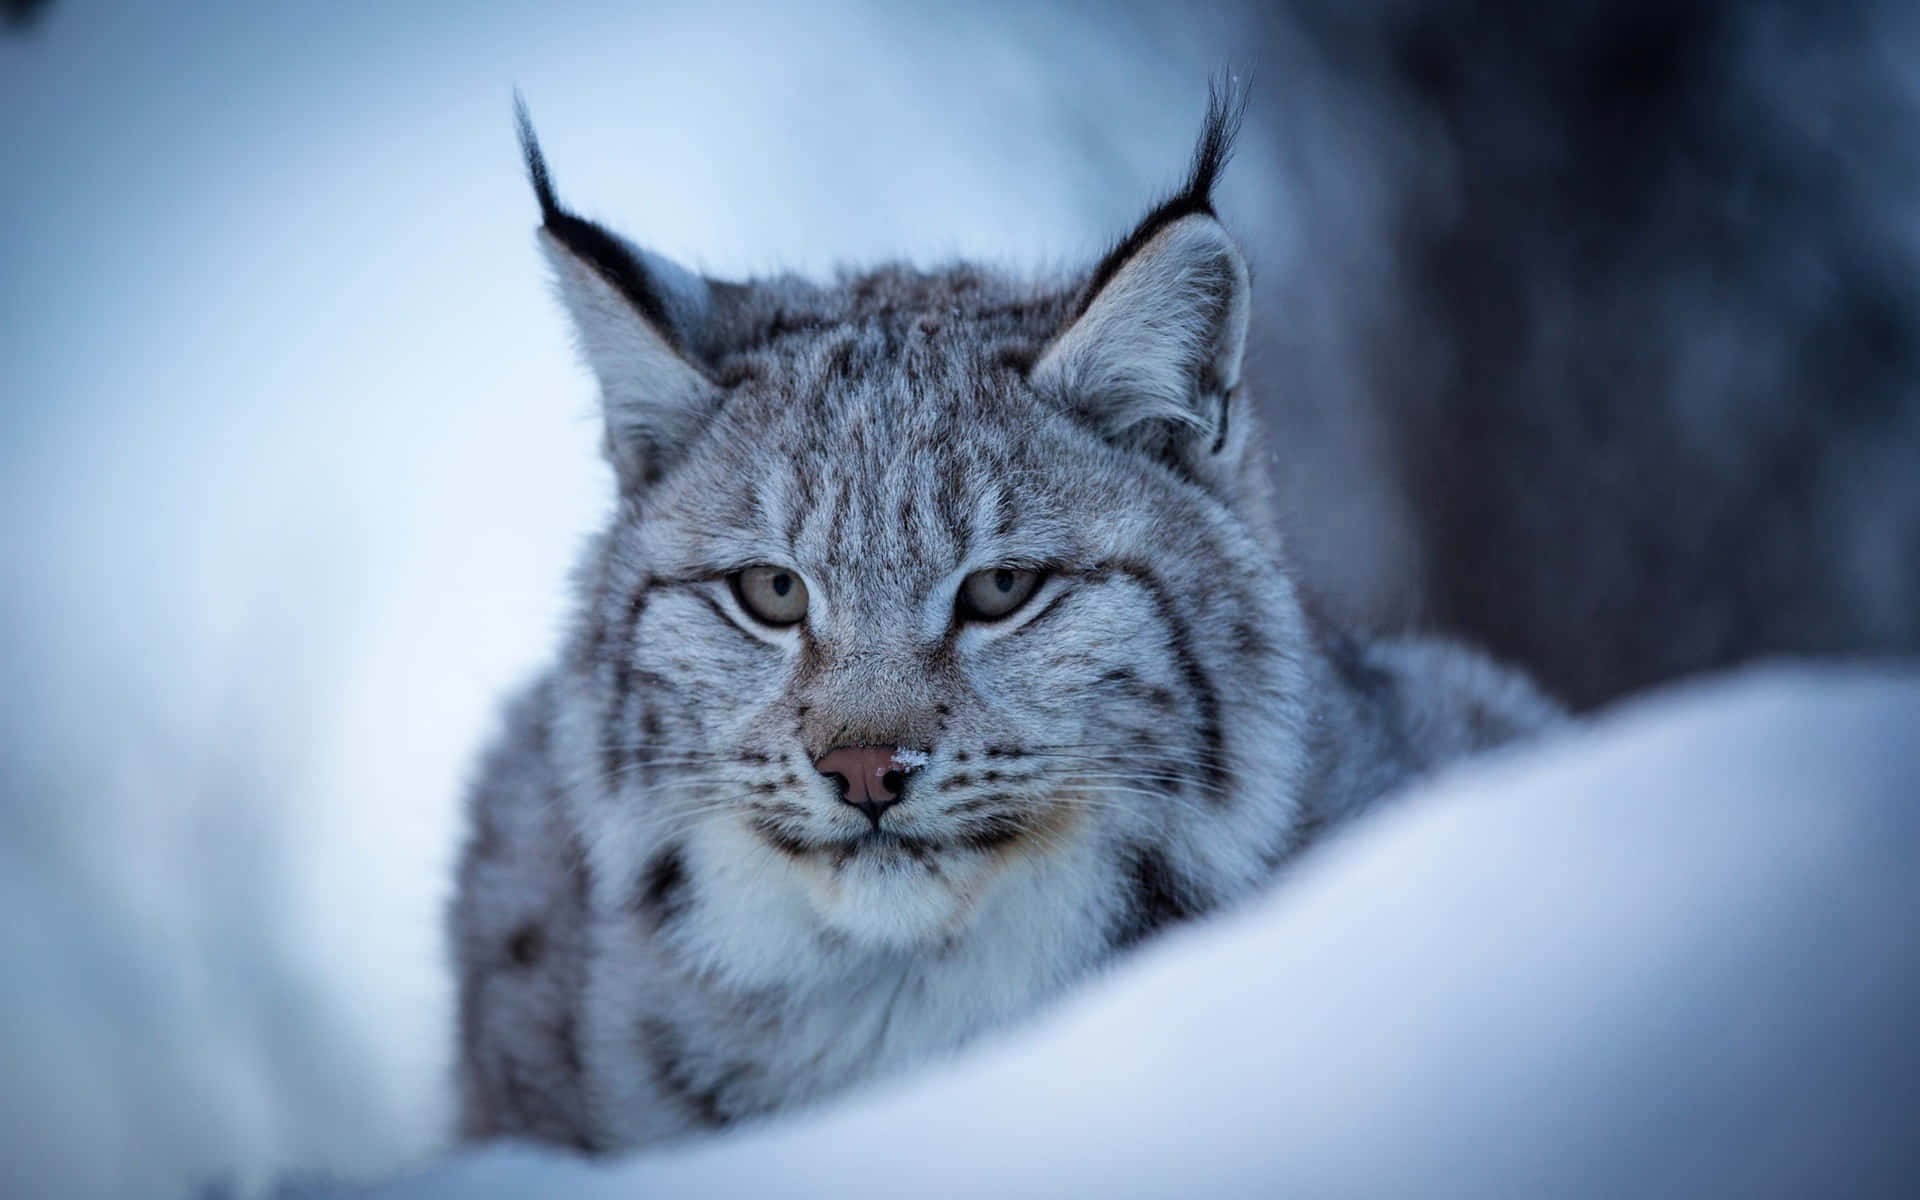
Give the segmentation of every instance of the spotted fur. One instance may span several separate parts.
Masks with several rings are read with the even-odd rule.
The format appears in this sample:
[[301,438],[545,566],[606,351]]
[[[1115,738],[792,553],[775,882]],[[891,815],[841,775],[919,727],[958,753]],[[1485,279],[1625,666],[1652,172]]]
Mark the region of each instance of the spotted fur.
[[[586,358],[599,377],[620,501],[577,571],[578,608],[558,663],[509,713],[507,734],[482,768],[452,921],[459,960],[465,1129],[598,1148],[644,1145],[774,1112],[937,1056],[1026,1014],[1154,933],[1248,895],[1318,831],[1436,762],[1551,724],[1556,711],[1523,681],[1462,648],[1436,643],[1357,643],[1311,619],[1282,553],[1240,359],[1248,322],[1246,267],[1211,207],[1210,185],[1227,155],[1233,106],[1215,103],[1189,180],[1084,277],[1030,282],[963,265],[934,272],[887,266],[820,285],[789,277],[735,285],[693,277],[565,211],[523,120],[548,253]],[[924,753],[899,802],[869,823],[812,764],[832,748],[863,744]],[[799,624],[771,628],[746,611],[728,576],[752,565],[780,566],[804,581],[810,605]],[[970,571],[1004,567],[1045,573],[1033,596],[1002,620],[964,621],[956,591]]]

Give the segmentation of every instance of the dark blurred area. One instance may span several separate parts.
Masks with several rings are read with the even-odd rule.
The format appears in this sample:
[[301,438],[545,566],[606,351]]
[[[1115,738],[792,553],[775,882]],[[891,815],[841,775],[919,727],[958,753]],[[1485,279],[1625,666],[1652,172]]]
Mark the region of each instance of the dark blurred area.
[[7,29],[16,31],[31,28],[45,13],[50,6],[52,0],[4,0],[4,23]]
[[[1395,489],[1379,539],[1314,528],[1315,510],[1338,508],[1339,479],[1291,489],[1296,542],[1339,606],[1370,622],[1452,629],[1532,668],[1551,689],[1584,708],[1664,680],[1771,655],[1848,655],[1920,651],[1920,403],[1916,403],[1916,47],[1915,7],[1890,3],[1440,3],[1296,4],[1270,19],[1269,44],[1283,48],[1277,87],[1282,147],[1309,196],[1301,239],[1319,247],[1313,278],[1285,277],[1266,314],[1330,303],[1337,336],[1289,343],[1285,319],[1269,329],[1282,386],[1268,391],[1283,426],[1307,405],[1314,422],[1355,421]],[[1346,197],[1378,187],[1372,222],[1354,221]],[[1358,579],[1343,555],[1390,555]]]

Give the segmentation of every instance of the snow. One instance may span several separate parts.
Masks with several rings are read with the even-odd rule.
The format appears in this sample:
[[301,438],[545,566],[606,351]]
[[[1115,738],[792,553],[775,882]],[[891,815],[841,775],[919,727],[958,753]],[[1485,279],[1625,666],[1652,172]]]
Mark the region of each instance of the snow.
[[1920,666],[1852,671],[1779,668],[1657,695],[1548,746],[1470,765],[1407,796],[1308,858],[1261,902],[1162,943],[1043,1020],[932,1074],[858,1094],[816,1112],[662,1153],[599,1164],[518,1146],[470,1151],[429,1172],[352,1194],[389,1200],[567,1195],[1000,1196],[1797,1195],[1894,1193],[1920,1177],[1912,1114],[1920,1110],[1920,796]]

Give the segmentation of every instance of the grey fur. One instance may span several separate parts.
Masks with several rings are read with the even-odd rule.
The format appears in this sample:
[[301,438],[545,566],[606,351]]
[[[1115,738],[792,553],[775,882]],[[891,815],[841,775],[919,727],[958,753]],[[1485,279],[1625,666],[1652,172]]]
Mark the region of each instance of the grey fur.
[[586,1115],[579,1087],[579,995],[585,976],[586,864],[561,808],[551,735],[552,689],[542,683],[517,699],[508,711],[505,734],[487,756],[469,802],[469,832],[458,872],[457,899],[451,913],[458,986],[462,1135],[474,1139],[509,1133],[588,1148]]
[[[463,1128],[599,1148],[645,1144],[768,1114],[942,1054],[1029,1012],[1147,936],[1249,894],[1317,832],[1436,763],[1554,724],[1558,711],[1525,681],[1464,649],[1443,643],[1355,643],[1314,620],[1300,599],[1273,519],[1252,404],[1239,376],[1249,290],[1241,257],[1204,202],[1163,204],[1095,277],[1028,283],[964,265],[930,273],[890,266],[819,286],[792,278],[707,286],[697,307],[649,293],[675,274],[560,209],[528,135],[547,220],[545,243],[605,400],[621,501],[578,569],[578,610],[558,664],[515,705],[472,795],[472,828],[452,917],[460,971]],[[811,764],[832,746],[898,746],[927,755],[874,837]],[[954,594],[967,572],[998,567],[1045,569],[1048,578],[1023,608],[993,624],[958,622]],[[804,579],[811,609],[796,627],[758,625],[724,580],[752,564],[780,565]],[[1217,104],[1207,136],[1219,145],[1229,106]]]

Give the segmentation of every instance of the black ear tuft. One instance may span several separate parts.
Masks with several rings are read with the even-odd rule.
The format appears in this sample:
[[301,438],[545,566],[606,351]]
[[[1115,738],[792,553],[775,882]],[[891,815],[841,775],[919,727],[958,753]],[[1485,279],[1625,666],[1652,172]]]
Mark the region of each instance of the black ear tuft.
[[563,218],[568,215],[559,205],[552,186],[550,174],[538,141],[524,97],[516,90],[514,100],[516,129],[530,179],[542,212],[543,222],[550,225],[557,216]]
[[1172,202],[1184,202],[1190,206],[1186,211],[1213,214],[1211,194],[1219,176],[1229,162],[1244,119],[1248,98],[1246,89],[1229,75],[1209,81],[1208,105],[1201,139],[1196,146],[1188,178],[1180,194]]
[[1232,155],[1233,147],[1245,116],[1247,91],[1229,75],[1209,81],[1208,104],[1202,134],[1195,148],[1187,179],[1179,190],[1156,205],[1125,238],[1108,251],[1088,279],[1070,319],[1083,316],[1091,302],[1121,268],[1160,230],[1183,217],[1199,214],[1215,217],[1211,193]]
[[658,286],[629,246],[610,231],[565,209],[557,199],[548,167],[538,142],[524,97],[515,91],[515,120],[528,174],[542,212],[543,228],[617,291],[643,316],[676,351],[685,353],[680,330],[676,328]]

